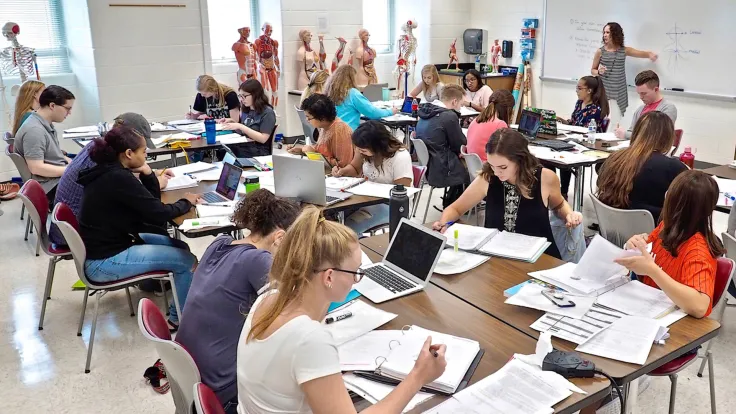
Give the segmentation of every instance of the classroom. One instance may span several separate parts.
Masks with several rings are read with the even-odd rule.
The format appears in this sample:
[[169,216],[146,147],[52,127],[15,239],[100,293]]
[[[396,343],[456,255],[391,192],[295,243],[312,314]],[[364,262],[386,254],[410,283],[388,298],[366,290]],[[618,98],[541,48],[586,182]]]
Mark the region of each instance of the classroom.
[[0,262],[4,271],[0,286],[1,412],[236,414],[281,413],[701,413],[732,412],[736,361],[730,354],[736,343],[736,139],[730,121],[736,113],[736,88],[731,72],[736,33],[727,26],[736,10],[733,0],[689,1],[480,0],[3,0],[0,4],[0,146]]

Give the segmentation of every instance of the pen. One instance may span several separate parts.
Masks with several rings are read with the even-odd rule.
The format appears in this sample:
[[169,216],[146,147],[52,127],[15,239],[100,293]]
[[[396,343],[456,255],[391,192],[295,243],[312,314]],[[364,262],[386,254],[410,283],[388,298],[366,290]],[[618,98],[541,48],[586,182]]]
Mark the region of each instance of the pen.
[[459,239],[459,231],[460,230],[456,229],[454,231],[454,251],[457,252],[458,252]]
[[163,169],[159,175],[160,176],[162,176],[165,172],[167,169],[167,167]]
[[326,324],[330,324],[336,322],[352,317],[352,312],[347,312],[345,314],[333,317],[330,317],[326,318],[325,322]]
[[452,225],[457,221],[447,221],[449,222],[445,223],[445,227],[446,226],[448,227]]

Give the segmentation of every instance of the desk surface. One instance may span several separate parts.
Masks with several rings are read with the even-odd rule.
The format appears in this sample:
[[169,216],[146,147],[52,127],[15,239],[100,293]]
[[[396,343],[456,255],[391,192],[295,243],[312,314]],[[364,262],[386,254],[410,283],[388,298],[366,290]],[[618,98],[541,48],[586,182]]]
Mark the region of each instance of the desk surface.
[[[482,265],[470,271],[457,275],[444,276],[436,274],[432,276],[431,283],[524,333],[535,339],[540,333],[528,327],[544,313],[538,310],[505,304],[504,290],[529,279],[528,272],[551,268],[559,265],[564,262],[547,255],[542,255],[535,264],[493,257]],[[717,335],[720,328],[719,322],[709,319],[696,319],[689,316],[670,326],[670,336],[665,345],[654,345],[645,364],[641,366],[586,354],[585,357],[594,362],[596,366],[615,378],[621,379],[626,383],[645,374],[683,354]],[[384,253],[388,245],[388,234],[362,239],[361,244],[380,254]],[[554,337],[553,344],[556,349],[572,351],[577,345]]]
[[[477,340],[485,351],[484,355],[471,380],[471,384],[477,382],[495,372],[507,363],[514,353],[533,354],[536,346],[536,340],[516,330],[445,291],[430,284],[424,291],[372,306],[400,315],[380,329],[400,329],[406,325],[417,325],[427,329]],[[575,393],[555,406],[557,413],[572,413],[589,404],[600,399],[609,392],[610,381],[600,378],[592,379],[572,379],[574,383],[588,393],[587,395]],[[444,401],[447,397],[435,397],[411,411],[419,413]],[[381,256],[366,248],[362,247],[372,261],[379,261]]]
[[718,166],[702,170],[702,171],[708,174],[714,175],[720,178],[732,179],[736,179],[736,169],[728,167],[727,165]]

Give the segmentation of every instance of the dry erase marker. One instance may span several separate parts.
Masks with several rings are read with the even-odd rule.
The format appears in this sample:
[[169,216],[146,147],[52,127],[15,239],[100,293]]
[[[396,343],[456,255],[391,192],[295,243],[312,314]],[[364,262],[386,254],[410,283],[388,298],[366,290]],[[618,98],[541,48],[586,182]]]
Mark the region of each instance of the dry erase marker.
[[459,239],[459,231],[460,230],[456,229],[454,231],[454,251],[457,252],[458,252]]
[[352,312],[346,312],[348,313],[334,317],[330,317],[326,318],[325,322],[326,324],[330,324],[336,322],[352,317]]

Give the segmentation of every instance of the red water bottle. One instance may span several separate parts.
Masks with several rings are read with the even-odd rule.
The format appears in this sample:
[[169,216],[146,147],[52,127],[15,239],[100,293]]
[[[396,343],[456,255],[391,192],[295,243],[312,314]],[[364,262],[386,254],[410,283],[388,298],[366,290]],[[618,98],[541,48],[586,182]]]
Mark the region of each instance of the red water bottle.
[[694,167],[694,162],[695,158],[692,152],[691,151],[691,147],[687,146],[686,146],[683,153],[679,156],[680,161],[686,165],[691,169],[695,168]]
[[411,107],[412,113],[412,117],[417,117],[418,107],[418,102],[416,98],[415,97],[412,101]]

